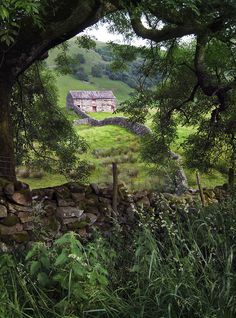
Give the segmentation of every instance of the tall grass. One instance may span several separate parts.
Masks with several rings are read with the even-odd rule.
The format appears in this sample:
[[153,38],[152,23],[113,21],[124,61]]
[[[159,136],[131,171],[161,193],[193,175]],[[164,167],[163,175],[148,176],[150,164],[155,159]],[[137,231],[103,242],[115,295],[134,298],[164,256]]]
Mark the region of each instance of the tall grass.
[[[0,278],[1,298],[0,317],[52,317],[74,318],[79,317],[138,317],[159,317],[172,318],[183,317],[232,318],[236,316],[236,248],[235,244],[236,234],[236,200],[231,200],[218,205],[213,205],[191,214],[184,214],[180,211],[173,214],[160,213],[154,217],[141,211],[139,224],[133,229],[132,233],[124,232],[116,229],[108,239],[97,238],[82,249],[74,259],[82,259],[78,266],[83,266],[86,258],[90,267],[85,267],[79,280],[87,294],[85,298],[73,298],[73,287],[77,279],[73,271],[69,274],[70,270],[74,265],[69,257],[61,267],[54,266],[50,267],[49,276],[58,275],[63,278],[63,286],[71,286],[63,289],[54,284],[45,288],[29,273],[27,260],[15,261],[10,255],[1,256]],[[97,263],[99,266],[99,275],[106,275],[107,283],[101,282],[96,286],[90,277],[91,270],[95,276]],[[61,259],[65,246],[61,249],[44,248],[52,259]],[[34,262],[41,258],[40,253],[34,255]],[[67,309],[63,311],[58,304],[62,304]]]

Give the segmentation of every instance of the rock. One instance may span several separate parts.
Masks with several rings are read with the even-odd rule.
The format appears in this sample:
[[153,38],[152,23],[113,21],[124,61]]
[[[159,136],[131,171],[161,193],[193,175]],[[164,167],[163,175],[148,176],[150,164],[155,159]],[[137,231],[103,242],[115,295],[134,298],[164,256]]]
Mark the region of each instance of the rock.
[[71,193],[71,196],[74,202],[75,201],[77,203],[78,203],[84,200],[85,198],[85,193],[81,192],[83,193]]
[[31,206],[32,202],[32,195],[30,190],[28,189],[24,190],[22,190],[18,192],[14,192],[13,195],[8,196],[10,200],[14,201],[13,202],[23,206]]
[[4,189],[4,193],[7,195],[11,195],[10,196],[14,194],[15,190],[15,188],[14,183],[7,183],[9,184],[5,185]]
[[98,219],[97,215],[96,215],[92,213],[86,213],[86,219],[89,220],[88,225],[90,226],[94,224],[97,220]]
[[1,224],[8,226],[13,226],[20,222],[19,218],[14,214],[8,214],[7,217],[0,221]]
[[77,217],[64,218],[62,219],[62,223],[65,225],[72,223],[74,223],[78,221],[86,221],[86,216],[84,212],[79,218]]
[[85,206],[96,206],[98,203],[98,197],[95,195],[91,194],[91,195],[86,197],[85,200],[85,202],[83,202],[87,205]]
[[86,185],[83,185],[75,182],[71,182],[66,184],[65,185],[69,190],[71,193],[82,193],[86,191],[87,187]]
[[77,217],[77,218],[81,217],[81,216],[84,212],[85,211],[81,210],[77,207],[58,207],[56,212],[57,216],[61,219],[66,218]]
[[76,205],[74,201],[72,200],[66,200],[59,198],[57,198],[57,203],[59,207],[63,207],[74,206]]
[[29,241],[29,235],[27,231],[23,231],[13,234],[12,238],[14,238],[12,239],[18,243],[21,243]]
[[57,187],[55,192],[55,196],[58,202],[59,199],[67,200],[70,199],[70,193],[69,189],[64,186],[60,186],[62,187]]
[[0,218],[2,218],[7,217],[8,211],[5,205],[0,204]]
[[29,223],[24,223],[23,225],[23,229],[26,231],[32,231],[34,228],[35,227],[33,222],[27,222]]
[[8,208],[9,212],[13,213],[17,213],[22,211],[23,212],[32,212],[32,207],[20,206],[15,204],[9,203],[8,204]]
[[13,226],[7,226],[0,224],[0,235],[12,235],[19,232],[23,231],[23,225],[19,223]]
[[32,213],[26,212],[19,212],[18,216],[20,219],[22,223],[32,222],[34,219],[34,215]]
[[93,183],[91,184],[90,185],[90,186],[93,191],[96,195],[99,195],[99,188],[97,184]]

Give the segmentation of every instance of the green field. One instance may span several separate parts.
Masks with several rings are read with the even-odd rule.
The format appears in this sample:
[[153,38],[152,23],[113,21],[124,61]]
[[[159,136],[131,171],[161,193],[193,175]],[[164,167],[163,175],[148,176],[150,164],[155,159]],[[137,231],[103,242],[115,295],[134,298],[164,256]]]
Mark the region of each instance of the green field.
[[[144,162],[140,156],[140,139],[128,131],[120,127],[115,126],[93,127],[85,125],[81,126],[75,126],[76,133],[85,139],[89,146],[88,152],[81,157],[92,164],[93,170],[89,182],[104,183],[111,182],[111,162],[118,162],[119,172],[119,179],[127,184],[130,189],[161,189],[163,185],[163,178],[157,175],[149,175],[153,167]],[[110,80],[107,77],[97,78],[89,76],[89,82],[80,81],[71,75],[60,75],[54,71],[55,65],[54,61],[59,49],[53,49],[50,53],[47,62],[48,66],[55,74],[58,90],[59,99],[58,104],[70,121],[77,119],[77,115],[71,111],[66,111],[66,96],[69,90],[112,90],[117,98],[119,103],[129,98],[132,90],[129,86],[122,82]],[[83,66],[86,72],[90,74],[92,65],[103,61],[101,57],[97,52],[79,48],[74,39],[69,41],[70,45],[69,51],[71,55],[75,54],[79,52],[84,55],[86,62]],[[51,186],[66,182],[66,179],[60,175],[51,175],[45,173],[43,179],[28,178],[22,180],[30,184],[32,188]],[[217,171],[214,171],[210,174],[204,174],[201,176],[202,180],[202,185],[206,187],[212,187],[225,182],[226,176]],[[178,127],[178,139],[173,146],[173,150],[182,155],[181,144],[192,131],[193,127]],[[196,187],[195,171],[185,168],[190,186]],[[93,113],[90,115],[97,119],[102,119],[111,116],[123,115],[122,114],[100,113]],[[149,117],[146,124],[151,128],[151,120]],[[106,44],[97,43],[98,47]]]
[[[140,139],[125,129],[120,127],[110,125],[101,127],[93,127],[87,125],[75,126],[76,132],[85,139],[89,146],[88,152],[81,157],[91,163],[94,169],[88,182],[93,182],[101,184],[112,182],[111,165],[114,161],[118,163],[119,173],[119,180],[124,182],[131,190],[144,189],[162,189],[163,185],[163,181],[162,177],[155,175],[149,175],[152,170],[152,166],[144,162],[140,157]],[[62,175],[52,175],[47,174],[41,179],[28,178],[22,180],[28,183],[32,188],[36,188],[60,184],[67,181]],[[222,184],[226,181],[226,177],[218,171],[212,171],[211,174],[201,174],[202,184],[205,187],[212,187],[216,185]],[[178,142],[174,146],[174,150],[180,153],[182,152],[180,144],[188,134],[192,131],[191,127],[187,128],[179,127],[178,132],[179,137]],[[190,169],[185,168],[186,173],[189,181],[189,186],[196,187],[195,171]],[[111,116],[118,116],[123,114],[97,113],[91,114],[95,119],[102,119]],[[71,112],[66,112],[70,120],[77,118],[75,114]]]

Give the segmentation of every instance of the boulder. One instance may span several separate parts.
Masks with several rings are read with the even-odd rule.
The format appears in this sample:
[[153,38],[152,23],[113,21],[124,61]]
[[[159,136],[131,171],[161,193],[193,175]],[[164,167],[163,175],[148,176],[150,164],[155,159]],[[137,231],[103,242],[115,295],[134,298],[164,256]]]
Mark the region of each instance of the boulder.
[[0,218],[4,218],[7,217],[8,211],[5,205],[0,204]]
[[7,226],[0,224],[0,235],[12,235],[19,232],[23,231],[23,225],[19,223],[13,226]]
[[17,214],[16,213],[23,211],[21,212],[32,212],[32,207],[21,206],[16,204],[10,203],[8,203],[8,208],[9,212]]
[[91,226],[92,225],[97,221],[98,217],[98,216],[92,213],[86,213],[86,218],[88,221],[88,225]]
[[26,212],[19,212],[18,217],[20,218],[21,222],[21,223],[25,223],[32,222],[34,219],[34,215],[32,213]]
[[78,203],[84,200],[85,198],[85,193],[83,192],[79,193],[71,193],[71,197],[74,202]]
[[66,218],[78,217],[77,218],[81,217],[81,216],[84,212],[84,210],[81,210],[77,207],[58,207],[56,212],[57,216],[61,219]]
[[20,219],[14,214],[8,214],[7,217],[6,217],[0,221],[1,224],[8,226],[13,226],[20,222]]
[[60,207],[62,207],[75,206],[76,204],[73,200],[69,199],[66,200],[62,198],[57,198],[57,205]]
[[55,192],[55,196],[57,201],[60,199],[66,200],[70,199],[70,192],[68,188],[64,186],[60,186],[62,187],[57,187]]
[[96,195],[99,195],[99,188],[97,184],[93,183],[91,184],[90,185],[90,186],[93,191]]
[[12,239],[18,243],[23,243],[29,241],[29,235],[27,231],[23,231],[13,234]]
[[31,206],[32,202],[32,195],[30,190],[28,189],[24,189],[26,190],[21,190],[17,192],[15,192],[11,195],[8,195],[8,198],[15,203],[22,206]]

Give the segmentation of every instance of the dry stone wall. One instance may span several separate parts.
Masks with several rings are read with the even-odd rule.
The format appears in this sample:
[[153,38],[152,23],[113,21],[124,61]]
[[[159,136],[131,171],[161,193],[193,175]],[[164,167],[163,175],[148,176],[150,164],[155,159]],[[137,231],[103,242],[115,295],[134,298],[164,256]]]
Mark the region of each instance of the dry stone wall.
[[[156,215],[172,210],[175,211],[182,209],[192,212],[199,203],[199,194],[195,191],[194,193],[188,192],[183,195],[179,196],[167,193],[160,193],[144,191],[140,191],[132,194],[129,194],[124,184],[119,185],[118,206],[118,214],[115,214],[112,208],[112,187],[100,187],[95,184],[87,185],[83,185],[76,183],[68,183],[60,186],[42,189],[38,189],[31,191],[27,185],[17,181],[15,184],[9,183],[0,186],[0,242],[6,243],[11,245],[15,245],[31,241],[40,240],[49,241],[68,231],[75,231],[82,237],[89,238],[93,229],[96,228],[106,236],[110,235],[114,222],[127,231],[132,229],[137,220],[139,210],[150,211],[155,211]],[[223,187],[217,187],[213,190],[204,190],[205,198],[207,203],[217,203],[228,196],[226,189]]]

